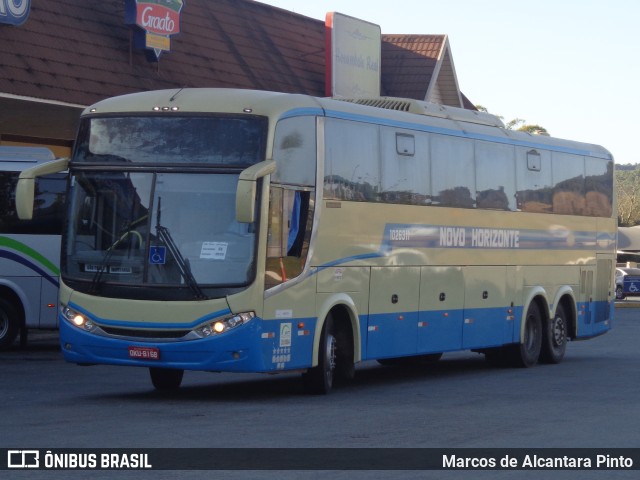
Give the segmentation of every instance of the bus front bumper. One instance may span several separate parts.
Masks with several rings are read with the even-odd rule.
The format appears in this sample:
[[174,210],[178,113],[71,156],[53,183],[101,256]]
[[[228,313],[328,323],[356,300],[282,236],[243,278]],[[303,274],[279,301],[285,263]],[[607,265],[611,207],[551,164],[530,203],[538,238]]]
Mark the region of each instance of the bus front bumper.
[[180,341],[156,341],[143,338],[128,338],[103,336],[81,330],[60,317],[60,342],[65,361],[83,365],[101,364],[181,369],[188,370],[230,372],[268,372],[304,368],[310,366],[310,357],[294,355],[291,348],[285,349],[279,347],[277,335],[279,325],[261,321],[257,318],[242,326],[222,334],[196,340]]

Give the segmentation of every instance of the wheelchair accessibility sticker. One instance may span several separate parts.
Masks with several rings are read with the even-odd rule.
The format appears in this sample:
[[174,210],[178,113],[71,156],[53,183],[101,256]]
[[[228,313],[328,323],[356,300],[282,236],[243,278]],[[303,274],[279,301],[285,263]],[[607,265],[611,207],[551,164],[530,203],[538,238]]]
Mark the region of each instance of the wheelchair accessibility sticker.
[[630,282],[629,281],[627,291],[631,293],[635,293],[640,292],[640,290],[636,284],[634,281]]
[[164,265],[166,262],[166,246],[151,246],[149,254],[149,263],[153,265]]

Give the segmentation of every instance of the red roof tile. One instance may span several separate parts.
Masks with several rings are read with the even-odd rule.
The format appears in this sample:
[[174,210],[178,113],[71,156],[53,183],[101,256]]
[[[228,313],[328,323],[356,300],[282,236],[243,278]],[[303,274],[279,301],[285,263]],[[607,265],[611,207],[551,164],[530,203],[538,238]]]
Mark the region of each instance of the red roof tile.
[[385,95],[424,100],[441,52],[446,39],[446,35],[398,35],[384,34],[382,48],[382,88]]
[[[219,86],[305,93],[321,96],[325,93],[325,22],[250,0],[187,0],[181,14],[181,33],[171,38],[171,52],[162,54],[158,63],[148,61],[144,52],[132,49],[132,27],[124,24],[124,2],[120,0],[40,0],[33,2],[29,19],[20,27],[0,25],[1,50],[0,93],[87,105],[109,96],[159,88]],[[428,35],[383,35],[382,56],[382,94],[424,99],[445,37]]]
[[144,52],[131,50],[131,27],[124,24],[124,5],[122,0],[105,0],[101,2],[88,2],[84,0],[41,0],[33,3],[29,19],[20,27],[1,26],[0,36],[3,46],[0,56],[3,67],[0,74],[0,91],[9,94],[43,98],[78,104],[90,104],[104,97],[148,89],[188,86],[228,86],[308,93],[321,96],[324,91],[324,23],[319,21],[248,0],[189,0],[182,11],[181,33],[171,39],[172,52],[161,55],[159,63],[148,62]]
[[[124,23],[124,0],[39,0],[32,2],[30,17],[20,26],[0,25],[0,135],[9,135],[71,140],[76,130],[71,119],[77,118],[78,108],[51,105],[51,101],[75,105],[89,105],[106,97],[145,90],[184,87],[232,87],[303,93],[319,96],[325,95],[325,22],[250,0],[187,0],[181,14],[181,33],[171,38],[171,52],[162,54],[159,62],[150,62],[145,51],[135,50],[132,45],[133,27]],[[382,95],[425,99],[447,37],[441,35],[382,35]],[[34,102],[21,102],[20,97],[43,99],[36,110]],[[23,119],[22,123],[15,122],[16,115]],[[466,106],[471,104],[463,96]]]

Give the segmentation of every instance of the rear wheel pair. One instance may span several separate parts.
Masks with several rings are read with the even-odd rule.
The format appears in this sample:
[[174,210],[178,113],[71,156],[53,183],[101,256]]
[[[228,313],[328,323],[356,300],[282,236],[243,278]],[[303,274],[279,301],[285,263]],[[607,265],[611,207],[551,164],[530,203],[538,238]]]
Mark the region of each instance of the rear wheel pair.
[[562,305],[558,305],[554,317],[547,322],[544,321],[538,304],[534,302],[529,306],[525,320],[523,343],[492,349],[485,351],[485,358],[491,365],[500,365],[504,364],[528,368],[539,362],[559,364],[565,355],[568,331],[568,326],[566,314]]
[[543,336],[542,349],[540,359],[542,362],[556,364],[561,362],[565,354],[568,335],[568,323],[565,311],[562,305],[558,305],[554,318],[549,321],[543,332]]

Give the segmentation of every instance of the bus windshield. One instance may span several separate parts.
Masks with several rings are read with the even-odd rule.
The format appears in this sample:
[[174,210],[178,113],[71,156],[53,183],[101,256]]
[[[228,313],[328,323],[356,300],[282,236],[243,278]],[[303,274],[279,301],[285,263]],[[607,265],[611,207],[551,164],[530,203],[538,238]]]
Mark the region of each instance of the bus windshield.
[[253,275],[255,233],[253,225],[237,223],[235,219],[235,196],[238,174],[171,173],[88,171],[73,174],[70,196],[70,218],[74,219],[67,227],[62,265],[62,277],[81,291],[109,296],[111,291],[122,295],[123,286],[135,298],[148,298],[160,295],[148,293],[163,286],[161,296],[166,299],[189,299],[216,296],[206,290],[226,288],[242,286],[249,283]]
[[266,120],[258,117],[210,116],[97,117],[83,120],[70,169],[69,222],[63,235],[63,254],[61,260],[61,273],[65,282],[82,292],[120,298],[179,300],[218,298],[247,286],[254,276],[255,225],[237,223],[235,219],[235,200],[239,174],[246,167],[262,161],[265,153]]

